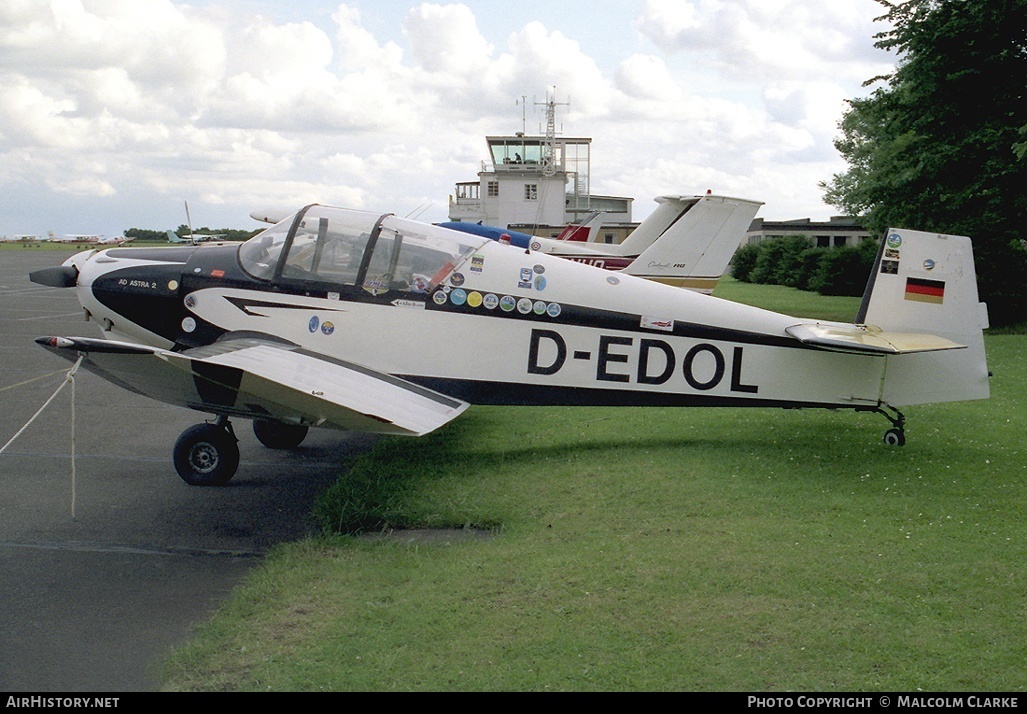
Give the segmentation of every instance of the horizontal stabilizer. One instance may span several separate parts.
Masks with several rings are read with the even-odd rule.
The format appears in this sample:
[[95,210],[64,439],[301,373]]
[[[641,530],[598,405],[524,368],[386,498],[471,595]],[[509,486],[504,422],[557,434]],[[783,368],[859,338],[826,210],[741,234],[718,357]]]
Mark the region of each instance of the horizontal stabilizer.
[[966,346],[935,335],[898,332],[884,332],[867,326],[855,325],[831,325],[816,323],[799,324],[786,328],[787,333],[805,344],[829,350],[863,354],[905,354],[955,349],[964,349]]
[[82,367],[126,389],[161,401],[216,414],[373,433],[420,436],[449,422],[467,408],[467,403],[407,381],[358,365],[324,358],[290,344],[255,338],[232,339],[181,353],[130,343],[87,338],[43,337],[36,341],[51,351],[73,361],[81,353],[87,356]]

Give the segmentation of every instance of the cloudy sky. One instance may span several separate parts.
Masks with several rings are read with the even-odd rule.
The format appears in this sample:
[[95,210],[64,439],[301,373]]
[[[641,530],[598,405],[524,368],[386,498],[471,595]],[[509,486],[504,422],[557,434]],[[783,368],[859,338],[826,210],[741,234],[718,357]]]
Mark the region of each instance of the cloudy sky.
[[1,0],[0,5],[0,233],[119,233],[131,227],[166,229],[184,223],[186,200],[195,226],[255,228],[250,210],[315,202],[407,214],[422,209],[421,220],[445,220],[454,183],[473,179],[487,155],[484,136],[522,129],[522,97],[527,97],[526,129],[536,133],[545,116],[533,106],[555,88],[563,134],[592,137],[592,192],[634,197],[636,221],[651,212],[657,194],[715,192],[763,200],[762,217],[824,219],[838,211],[824,204],[817,183],[846,168],[832,144],[846,99],[867,94],[863,81],[890,71],[896,58],[872,47],[883,7],[873,0],[473,0],[454,4],[353,0]]

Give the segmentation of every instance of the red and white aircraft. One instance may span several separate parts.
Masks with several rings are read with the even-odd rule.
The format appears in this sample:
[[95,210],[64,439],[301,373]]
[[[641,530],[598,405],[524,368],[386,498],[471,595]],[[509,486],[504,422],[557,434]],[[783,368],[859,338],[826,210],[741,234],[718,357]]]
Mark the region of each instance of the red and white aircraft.
[[569,226],[556,238],[546,238],[468,222],[450,222],[439,225],[509,243],[516,246],[609,270],[621,271],[673,286],[682,287],[710,294],[722,276],[762,203],[708,193],[694,196],[661,196],[656,198],[657,207],[621,244],[607,244],[596,242],[599,224],[594,216],[591,224]]

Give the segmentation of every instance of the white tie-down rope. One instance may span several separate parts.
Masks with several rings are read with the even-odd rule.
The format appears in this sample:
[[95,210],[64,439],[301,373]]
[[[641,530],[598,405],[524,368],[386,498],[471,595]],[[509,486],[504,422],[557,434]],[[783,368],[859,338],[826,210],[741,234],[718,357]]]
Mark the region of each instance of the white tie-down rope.
[[74,378],[85,356],[81,354],[74,365],[67,373],[64,379],[57,389],[15,435],[0,449],[0,455],[32,424],[53,401],[67,384],[71,383],[72,387],[71,412],[71,474],[72,500],[71,505],[72,519],[75,519],[76,468],[75,457],[75,401]]

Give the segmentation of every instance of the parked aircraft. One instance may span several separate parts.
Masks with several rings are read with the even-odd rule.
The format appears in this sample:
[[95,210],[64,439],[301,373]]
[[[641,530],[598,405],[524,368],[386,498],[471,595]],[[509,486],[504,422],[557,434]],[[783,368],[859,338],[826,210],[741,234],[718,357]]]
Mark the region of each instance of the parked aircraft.
[[5,235],[0,238],[0,242],[9,243],[23,243],[23,244],[39,242],[45,242],[49,240],[49,236],[42,236],[31,234],[16,234],[9,236]]
[[[468,222],[446,222],[441,226],[506,242],[532,251],[546,253],[609,270],[622,271],[674,286],[685,287],[710,294],[725,271],[762,202],[707,194],[694,196],[662,196],[655,199],[659,206],[621,244],[606,244],[571,238],[576,233],[567,229],[557,238],[546,238]],[[596,235],[589,226],[590,237]]]
[[80,244],[114,246],[122,245],[131,242],[134,238],[123,236],[106,236],[102,234],[66,234],[60,237],[50,234],[49,240],[53,243]]
[[167,231],[168,242],[176,244],[189,244],[196,245],[204,242],[222,240],[226,234],[198,234],[192,233],[188,238],[183,238],[173,231]]
[[[481,222],[449,221],[436,224],[440,226],[508,243],[517,247],[528,248],[533,240],[543,237],[500,227],[485,225]],[[570,224],[563,228],[559,235],[554,238],[546,240],[581,242],[597,242],[604,215],[601,211],[588,214],[579,224]]]
[[898,229],[887,233],[855,324],[802,319],[728,301],[391,215],[310,205],[242,244],[82,251],[61,265],[30,274],[36,284],[76,288],[80,302],[106,338],[40,337],[37,343],[119,385],[162,401],[213,414],[217,420],[186,429],[172,449],[177,472],[188,484],[221,485],[235,474],[240,455],[230,418],[252,419],[258,440],[275,449],[297,447],[311,426],[402,435],[423,435],[456,418],[469,404],[770,407],[849,409],[883,414],[891,423],[884,441],[900,446],[905,441],[903,406],[989,397],[983,333],[987,310],[978,300],[970,238]]

